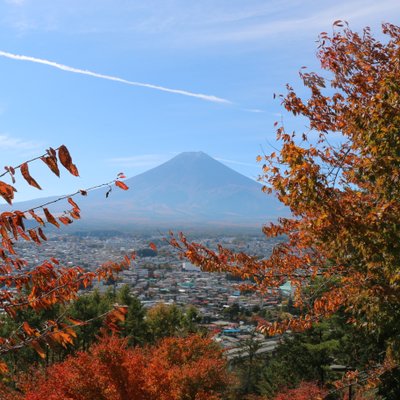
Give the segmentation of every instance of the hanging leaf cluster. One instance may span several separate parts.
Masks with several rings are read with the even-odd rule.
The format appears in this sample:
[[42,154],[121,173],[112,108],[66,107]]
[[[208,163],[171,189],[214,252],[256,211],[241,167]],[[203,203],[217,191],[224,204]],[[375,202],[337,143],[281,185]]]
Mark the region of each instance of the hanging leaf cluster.
[[[88,272],[78,266],[66,267],[53,257],[34,267],[28,267],[27,261],[21,258],[15,248],[15,242],[19,240],[30,241],[38,245],[47,240],[45,228],[48,223],[58,228],[80,218],[80,208],[72,197],[78,195],[86,195],[88,191],[114,183],[123,189],[128,188],[121,180],[124,176],[120,173],[114,181],[84,190],[80,190],[69,196],[64,196],[33,209],[23,211],[17,210],[2,212],[0,216],[0,233],[1,237],[0,254],[0,312],[5,313],[14,318],[20,310],[30,309],[37,311],[50,308],[57,304],[65,304],[77,297],[78,290],[82,287],[88,287],[95,280],[110,279],[124,269],[129,267],[135,255],[127,256],[120,262],[108,262],[95,270]],[[0,355],[16,350],[27,345],[33,347],[41,357],[45,357],[45,346],[55,347],[60,345],[66,347],[71,344],[75,336],[74,328],[88,322],[61,319],[49,320],[40,329],[32,327],[25,321],[11,337],[0,337]],[[12,184],[0,181],[0,196],[11,205],[14,199],[16,177],[18,169],[25,182],[40,190],[40,185],[30,174],[29,165],[38,160],[42,160],[55,175],[60,176],[59,163],[73,176],[80,176],[77,169],[66,146],[63,145],[56,149],[49,148],[45,154],[14,167],[5,167],[5,171],[0,177],[10,176]],[[109,329],[118,330],[118,321],[123,320],[127,310],[122,306],[116,305],[105,317],[105,322]],[[65,199],[71,208],[58,216],[52,213],[48,206]],[[0,372],[5,372],[7,368],[0,358]],[[32,227],[32,220],[38,225]],[[29,218],[29,228],[25,224]]]

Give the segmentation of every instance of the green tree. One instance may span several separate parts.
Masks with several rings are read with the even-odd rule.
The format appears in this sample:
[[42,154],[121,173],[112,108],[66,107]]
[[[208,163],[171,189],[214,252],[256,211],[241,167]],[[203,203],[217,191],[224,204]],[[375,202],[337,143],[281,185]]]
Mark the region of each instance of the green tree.
[[81,321],[91,320],[91,323],[80,326],[76,329],[77,334],[77,338],[75,342],[78,349],[87,350],[96,339],[103,324],[103,319],[97,317],[104,314],[111,309],[114,302],[112,289],[109,289],[105,294],[101,294],[98,290],[94,290],[93,292],[79,296],[75,301],[70,304],[69,313],[74,319]]
[[117,299],[120,304],[124,304],[128,307],[125,321],[121,324],[122,328],[122,334],[128,337],[130,345],[142,345],[148,342],[149,328],[145,319],[146,313],[140,301],[137,297],[130,294],[130,290],[128,285],[124,285],[117,294]]
[[185,308],[183,315],[182,322],[182,326],[184,330],[186,335],[202,332],[198,325],[202,322],[202,317],[199,311],[195,306],[191,305],[190,305]]
[[[32,363],[39,363],[43,365],[48,365],[53,362],[62,360],[66,354],[66,349],[60,345],[54,344],[51,348],[47,345],[44,349],[45,351],[44,358],[40,357],[34,349],[28,346],[22,348],[17,351],[10,352],[4,355],[4,360],[9,367],[10,372],[14,374],[26,370],[31,367]],[[0,317],[0,334],[4,337],[11,337],[17,332],[19,327],[26,321],[33,329],[40,329],[47,320],[55,320],[61,313],[61,308],[59,304],[49,309],[36,312],[30,309],[23,310],[19,310],[13,318],[5,314]]]
[[148,310],[146,317],[146,323],[148,325],[150,336],[154,342],[162,338],[169,337],[178,336],[183,334],[183,322],[184,318],[182,310],[176,305],[168,305],[161,303]]
[[265,355],[257,355],[257,351],[261,348],[261,344],[257,337],[256,332],[253,330],[248,338],[240,341],[239,347],[240,345],[241,354],[231,362],[234,372],[238,375],[240,382],[238,390],[241,396],[249,394],[259,394],[258,383],[262,376],[263,369],[265,366]]

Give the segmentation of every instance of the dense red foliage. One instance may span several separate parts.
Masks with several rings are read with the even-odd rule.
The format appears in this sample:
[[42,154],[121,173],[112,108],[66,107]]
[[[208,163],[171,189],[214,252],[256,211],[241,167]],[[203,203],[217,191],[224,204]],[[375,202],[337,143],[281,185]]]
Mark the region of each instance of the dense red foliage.
[[129,399],[142,400],[173,400],[184,399],[191,400],[219,399],[231,380],[226,370],[226,364],[221,352],[211,340],[193,336],[186,338],[167,338],[155,346],[146,348],[127,348],[125,340],[112,336],[103,339],[88,352],[81,352],[61,363],[55,364],[39,374],[22,388],[26,393],[24,400],[103,400],[125,400]]
[[316,400],[323,399],[327,394],[327,390],[319,387],[318,385],[312,382],[302,382],[298,387],[294,389],[290,389],[280,393],[273,400],[289,400],[287,399],[294,400]]

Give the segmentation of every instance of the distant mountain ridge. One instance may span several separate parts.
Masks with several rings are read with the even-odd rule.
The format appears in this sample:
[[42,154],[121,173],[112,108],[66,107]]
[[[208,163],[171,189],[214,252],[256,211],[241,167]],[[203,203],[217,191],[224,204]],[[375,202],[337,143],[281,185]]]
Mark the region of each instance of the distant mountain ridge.
[[[185,152],[156,167],[124,181],[131,189],[124,192],[116,188],[106,200],[105,191],[100,189],[92,192],[86,197],[76,199],[82,210],[82,221],[75,226],[104,228],[154,226],[167,227],[198,225],[211,226],[260,226],[268,220],[273,220],[283,214],[288,214],[274,196],[262,193],[260,184],[242,175],[202,152]],[[28,209],[47,200],[43,198],[26,202],[16,203],[14,209]],[[60,212],[66,208],[65,204],[54,204],[53,211]]]

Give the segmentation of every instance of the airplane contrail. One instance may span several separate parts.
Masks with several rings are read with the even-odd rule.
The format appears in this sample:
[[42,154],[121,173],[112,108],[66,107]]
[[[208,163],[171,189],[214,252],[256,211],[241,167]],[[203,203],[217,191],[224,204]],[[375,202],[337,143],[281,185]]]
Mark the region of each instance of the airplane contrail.
[[14,60],[25,61],[46,65],[55,68],[65,71],[94,77],[121,83],[133,86],[143,87],[160,91],[192,97],[211,102],[229,104],[233,103],[229,100],[212,95],[191,92],[185,90],[169,88],[157,85],[146,83],[132,81],[109,75],[102,74],[87,70],[77,68],[57,63],[53,61],[23,55],[19,55],[3,51],[0,50],[0,56]]

